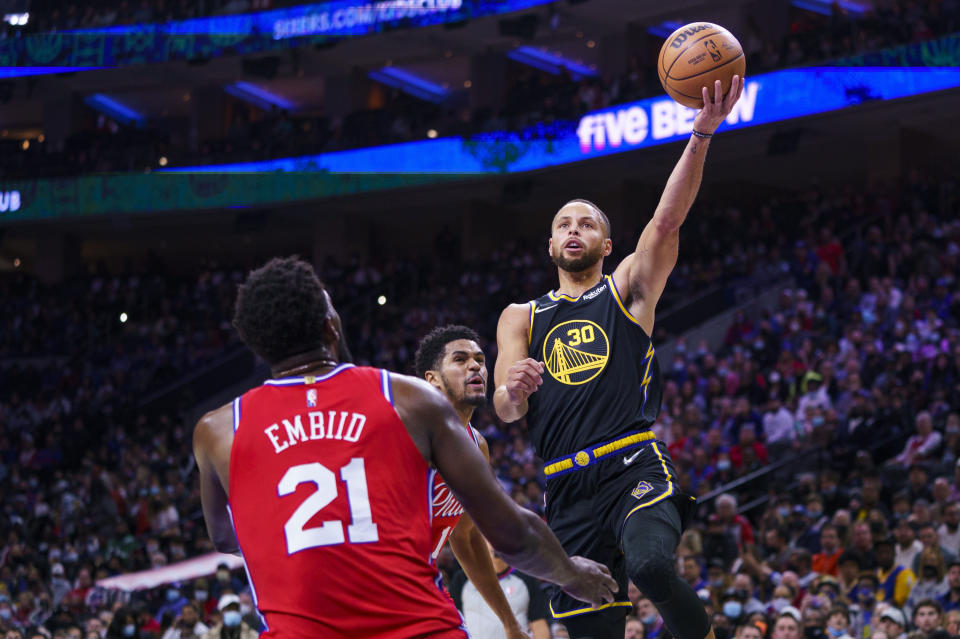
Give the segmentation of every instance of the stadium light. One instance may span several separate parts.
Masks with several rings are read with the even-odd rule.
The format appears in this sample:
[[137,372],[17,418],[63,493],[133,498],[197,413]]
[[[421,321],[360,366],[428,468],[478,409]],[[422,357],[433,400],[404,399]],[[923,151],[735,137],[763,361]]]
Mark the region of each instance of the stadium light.
[[558,54],[544,51],[531,46],[521,46],[509,52],[506,56],[513,60],[544,71],[553,75],[560,75],[565,68],[572,76],[574,80],[579,80],[585,77],[596,77],[597,73],[594,69],[566,58]]
[[378,305],[383,306],[387,303],[387,299],[384,295],[380,295],[377,300]]
[[393,66],[385,66],[378,70],[371,71],[368,75],[371,79],[391,87],[399,89],[417,98],[436,103],[443,102],[448,96],[448,91],[438,84],[421,77],[409,71]]
[[284,110],[291,110],[295,109],[296,105],[275,94],[249,82],[240,81],[224,87],[225,92],[239,99],[247,102],[265,111],[270,111],[274,106]]
[[119,319],[121,323],[126,323],[128,319],[128,317],[127,313],[123,312],[120,313]]
[[[833,14],[833,8],[834,0],[792,0],[791,4],[795,7],[807,10],[824,15],[829,16]],[[839,0],[836,3],[839,8],[851,14],[859,16],[864,14],[868,7],[863,6],[862,1],[852,0]]]
[[103,94],[98,93],[86,97],[84,101],[87,105],[104,114],[124,124],[133,124],[139,127],[144,123],[145,117],[131,108]]
[[29,12],[24,12],[22,13],[12,13],[4,15],[3,20],[12,26],[25,26],[29,21],[30,16]]

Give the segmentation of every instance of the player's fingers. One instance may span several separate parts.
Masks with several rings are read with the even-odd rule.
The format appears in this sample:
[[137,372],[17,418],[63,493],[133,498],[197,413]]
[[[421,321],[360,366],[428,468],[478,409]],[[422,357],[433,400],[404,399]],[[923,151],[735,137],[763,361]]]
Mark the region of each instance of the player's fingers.
[[734,76],[731,83],[731,87],[727,97],[729,103],[728,108],[732,108],[733,105],[739,98],[742,87],[739,76],[735,75]]
[[714,87],[714,104],[718,105],[722,105],[723,101],[722,84],[720,80],[716,80]]
[[704,109],[708,108],[710,103],[709,100],[709,94],[707,86],[702,86],[702,97],[704,105]]
[[539,386],[538,380],[526,374],[520,374],[515,379],[516,385],[525,392],[530,393],[534,392]]
[[522,379],[515,379],[508,385],[508,389],[528,395],[531,394],[536,388],[537,386],[526,380]]

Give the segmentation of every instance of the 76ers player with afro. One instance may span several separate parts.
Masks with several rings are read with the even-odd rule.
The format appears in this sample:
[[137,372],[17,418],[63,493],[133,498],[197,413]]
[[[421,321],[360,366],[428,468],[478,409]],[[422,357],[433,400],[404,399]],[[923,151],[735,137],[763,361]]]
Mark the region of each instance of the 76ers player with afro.
[[200,475],[202,507],[209,533],[218,551],[242,553],[258,611],[265,620],[264,638],[393,639],[465,639],[461,616],[442,589],[431,559],[431,479],[438,470],[478,527],[500,553],[526,571],[561,585],[568,594],[598,606],[612,599],[617,587],[606,568],[586,559],[567,557],[555,536],[537,516],[513,503],[498,485],[488,465],[447,399],[423,380],[350,364],[339,317],[311,265],[295,258],[275,259],[250,274],[238,292],[234,324],[245,343],[271,366],[274,378],[203,417],[194,431],[194,450]]

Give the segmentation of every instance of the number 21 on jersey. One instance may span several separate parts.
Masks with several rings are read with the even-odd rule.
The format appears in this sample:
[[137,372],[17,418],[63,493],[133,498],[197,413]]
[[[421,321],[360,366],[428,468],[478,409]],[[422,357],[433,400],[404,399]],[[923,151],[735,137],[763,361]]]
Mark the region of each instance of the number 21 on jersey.
[[[309,548],[341,544],[345,543],[343,522],[336,520],[324,521],[320,526],[307,528],[306,523],[338,496],[339,489],[334,472],[317,462],[290,467],[278,483],[278,496],[283,497],[293,494],[301,483],[313,483],[317,490],[305,499],[285,523],[284,528],[288,554],[292,554]],[[346,529],[350,543],[369,543],[378,541],[377,525],[373,523],[363,458],[352,458],[350,462],[340,469],[340,477],[346,486],[351,522]]]

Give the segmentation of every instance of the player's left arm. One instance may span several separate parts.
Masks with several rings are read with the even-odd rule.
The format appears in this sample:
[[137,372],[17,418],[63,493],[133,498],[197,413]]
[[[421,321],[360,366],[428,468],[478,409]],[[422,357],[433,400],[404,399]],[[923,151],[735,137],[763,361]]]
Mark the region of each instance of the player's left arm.
[[[464,514],[450,536],[451,548],[467,577],[500,620],[506,632],[507,639],[529,639],[528,635],[521,629],[501,587],[485,540],[468,515]],[[483,455],[489,464],[489,450],[486,441],[481,435],[477,434]]]
[[[205,415],[195,427],[193,438],[193,448],[200,476],[201,504],[209,536],[216,550],[223,553],[240,554],[239,547],[227,509],[228,497],[217,469],[216,459],[221,458],[226,454],[225,460],[229,461],[229,447],[223,451],[225,431],[232,434],[232,405],[226,405]],[[232,443],[231,435],[228,442]]]
[[[626,307],[647,333],[652,335],[655,307],[677,260],[679,244],[679,231],[699,191],[705,159],[710,140],[692,134],[683,154],[671,173],[653,216],[642,232],[634,252],[624,259],[613,274],[614,281]],[[734,76],[728,96],[723,98],[720,81],[715,82],[713,102],[709,98],[708,88],[702,87],[704,108],[700,110],[694,121],[693,130],[711,136],[727,116],[740,96],[742,89],[741,77]]]

